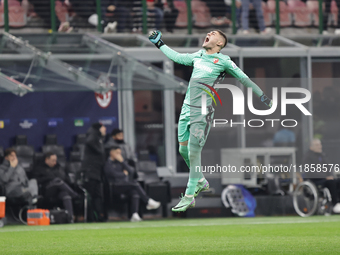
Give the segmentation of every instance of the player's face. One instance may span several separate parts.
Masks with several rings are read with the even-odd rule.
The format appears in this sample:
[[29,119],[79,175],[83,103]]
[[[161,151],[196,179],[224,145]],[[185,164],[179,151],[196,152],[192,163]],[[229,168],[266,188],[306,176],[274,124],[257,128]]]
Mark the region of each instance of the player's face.
[[205,48],[214,48],[216,46],[221,45],[219,44],[223,43],[223,39],[221,38],[222,36],[216,31],[212,31],[208,33],[203,43],[202,47]]

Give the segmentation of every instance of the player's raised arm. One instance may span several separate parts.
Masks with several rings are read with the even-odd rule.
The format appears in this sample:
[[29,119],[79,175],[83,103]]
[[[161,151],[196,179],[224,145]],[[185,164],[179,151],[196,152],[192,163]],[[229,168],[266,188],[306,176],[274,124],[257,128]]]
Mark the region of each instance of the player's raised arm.
[[149,35],[149,40],[153,43],[154,43],[156,47],[160,49],[168,58],[177,63],[180,64],[188,66],[192,66],[193,64],[193,59],[196,53],[192,54],[181,54],[171,49],[171,48],[164,44],[164,43],[161,39],[162,33],[159,31],[152,31]]
[[272,100],[267,97],[264,93],[258,86],[258,85],[253,82],[234,62],[230,60],[226,60],[226,62],[225,71],[234,77],[245,86],[247,87],[251,87],[254,93],[259,97],[260,97],[261,101],[265,104],[270,108],[272,105]]

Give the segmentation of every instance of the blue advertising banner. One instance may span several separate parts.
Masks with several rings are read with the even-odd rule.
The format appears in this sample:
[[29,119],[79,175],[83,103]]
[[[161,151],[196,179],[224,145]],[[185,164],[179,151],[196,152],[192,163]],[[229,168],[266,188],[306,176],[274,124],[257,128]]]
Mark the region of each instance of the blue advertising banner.
[[100,122],[107,126],[107,132],[111,132],[111,130],[118,127],[118,113],[117,92],[110,92],[109,98],[104,95],[96,94],[93,92],[36,92],[34,93],[29,93],[22,97],[17,96],[9,93],[0,93],[0,146],[7,148],[14,145],[16,135],[26,135],[28,139],[28,144],[34,146],[37,151],[41,151],[41,147],[44,143],[44,136],[47,134],[57,134],[58,144],[63,145],[67,151],[74,143],[74,138],[76,134],[85,133],[92,123]]

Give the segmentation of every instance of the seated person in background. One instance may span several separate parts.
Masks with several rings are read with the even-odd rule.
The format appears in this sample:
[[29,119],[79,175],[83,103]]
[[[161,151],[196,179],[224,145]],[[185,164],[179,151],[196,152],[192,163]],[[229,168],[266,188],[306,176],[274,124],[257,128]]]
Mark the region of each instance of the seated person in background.
[[114,32],[114,31],[117,26],[117,32],[124,32],[131,18],[130,15],[130,10],[129,10],[132,3],[130,1],[110,0],[103,0],[101,1],[103,17],[101,18],[105,21],[104,22],[106,29],[103,31],[107,33]]
[[175,0],[164,0],[161,2],[164,2],[163,6],[164,18],[164,23],[167,31],[172,33],[174,28],[175,28],[176,19],[177,19],[179,12],[175,7],[173,1]]
[[132,214],[131,221],[142,221],[138,213],[139,203],[140,198],[147,206],[145,207],[149,210],[156,209],[160,206],[160,202],[155,201],[151,198],[149,198],[143,189],[137,181],[129,180],[129,176],[133,175],[134,169],[130,166],[127,163],[122,156],[121,149],[117,146],[115,146],[110,149],[110,156],[105,165],[104,169],[105,175],[109,182],[124,184],[124,186],[120,186],[118,191],[113,191],[119,194],[126,194],[130,197]]
[[105,148],[106,150],[110,150],[110,148],[114,146],[118,147],[117,146],[121,149],[121,153],[123,158],[128,161],[128,164],[135,167],[137,162],[137,158],[134,152],[131,147],[127,144],[125,143],[124,139],[124,135],[123,130],[119,129],[115,129],[111,132],[111,136],[107,142],[106,141]]
[[[231,12],[231,6],[230,8],[231,3],[229,4],[227,4],[225,0],[213,0],[215,1],[204,0],[206,3],[210,11],[210,13],[212,17],[211,22],[214,26],[221,26],[227,24],[231,24],[231,22],[226,16],[227,12],[229,15]],[[238,1],[236,1],[236,6],[238,3]],[[227,1],[228,3],[230,2],[228,1]]]
[[4,154],[5,158],[0,168],[0,183],[5,187],[6,197],[9,198],[21,198],[28,202],[29,205],[31,206],[37,202],[38,188],[37,183],[38,182],[34,179],[29,180],[24,169],[18,162],[18,161],[15,149],[10,148],[6,149]]
[[[162,28],[162,21],[163,23],[164,14],[161,8],[157,7],[158,6],[162,6],[162,4],[160,0],[146,0],[147,8],[147,16],[148,28],[151,29],[155,28],[157,30]],[[132,20],[133,32],[141,31],[142,30],[143,18],[143,14],[142,1],[140,0],[133,0],[132,3]]]
[[69,218],[69,222],[73,222],[73,211],[72,198],[77,198],[78,194],[66,183],[66,175],[64,170],[57,161],[57,155],[51,152],[45,153],[45,160],[43,164],[37,167],[34,171],[34,175],[42,189],[42,195],[47,198],[57,198],[62,200],[64,207],[68,212]]
[[[303,166],[305,169],[305,173],[303,175],[303,179],[310,179],[313,183],[317,185],[321,185],[328,188],[330,192],[332,198],[333,210],[334,213],[340,213],[340,204],[338,199],[338,195],[337,180],[336,181],[333,175],[333,172],[329,172],[329,166],[324,154],[322,152],[322,145],[320,139],[313,139],[310,145],[310,150],[306,154],[303,160]],[[311,167],[317,168],[317,164],[321,166],[321,172],[311,172]],[[327,172],[322,172],[323,169],[323,164],[325,164],[324,166],[327,166]],[[310,168],[307,172],[306,168]],[[310,165],[314,164],[314,166]]]

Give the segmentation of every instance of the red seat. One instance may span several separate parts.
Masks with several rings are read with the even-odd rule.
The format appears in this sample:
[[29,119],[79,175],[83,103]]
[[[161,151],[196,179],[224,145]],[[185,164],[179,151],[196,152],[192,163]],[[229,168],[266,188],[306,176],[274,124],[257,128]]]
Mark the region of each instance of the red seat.
[[179,12],[175,23],[176,28],[177,27],[183,28],[188,26],[187,18],[187,6],[185,1],[175,1],[173,2],[175,7]]
[[[192,0],[191,5],[192,13],[194,21],[194,26],[201,27],[208,27],[212,24],[210,23],[211,17],[210,12],[208,7],[207,7],[206,3],[200,0]],[[188,23],[187,12],[187,6],[185,1],[175,1],[173,2],[175,7],[179,12],[176,21],[175,26],[178,27],[182,28],[187,27]]]
[[337,6],[336,1],[333,0],[331,3],[331,12],[333,24],[336,28],[338,23],[339,22],[338,19],[338,11],[339,11]]
[[191,1],[192,13],[195,21],[194,25],[201,28],[208,27],[212,24],[210,22],[211,18],[210,11],[205,2],[204,2],[200,0],[193,0]]
[[263,1],[262,2],[262,7],[264,19],[265,26],[268,27],[273,25],[273,20],[272,13],[269,12],[267,4]]
[[[279,1],[280,7],[280,26],[283,27],[291,26],[292,24],[292,19],[291,19],[288,6],[283,2]],[[275,0],[268,0],[267,4],[268,10],[268,12],[274,14],[275,16],[276,10],[276,4]]]
[[311,16],[314,22],[314,25],[317,26],[319,25],[319,2],[315,0],[309,0],[306,2],[307,8],[308,8],[310,13],[311,13]]
[[299,0],[288,0],[288,6],[289,10],[292,14],[294,21],[294,25],[300,27],[304,27],[313,25],[312,24],[311,12],[310,10],[305,3]]
[[[15,0],[8,0],[9,21],[9,26],[12,27],[24,27],[27,23],[27,17],[25,11],[21,6],[19,1]],[[0,13],[0,26],[4,26],[4,6],[3,8],[4,1],[1,2]]]
[[[312,15],[312,17],[314,21],[314,25],[317,26],[319,25],[319,2],[315,0],[310,0],[306,3],[308,8]],[[337,22],[338,9],[335,1],[333,0],[331,3],[331,19],[328,20],[328,25],[332,25],[336,26],[338,21]],[[323,11],[325,8],[325,6],[323,2]]]

